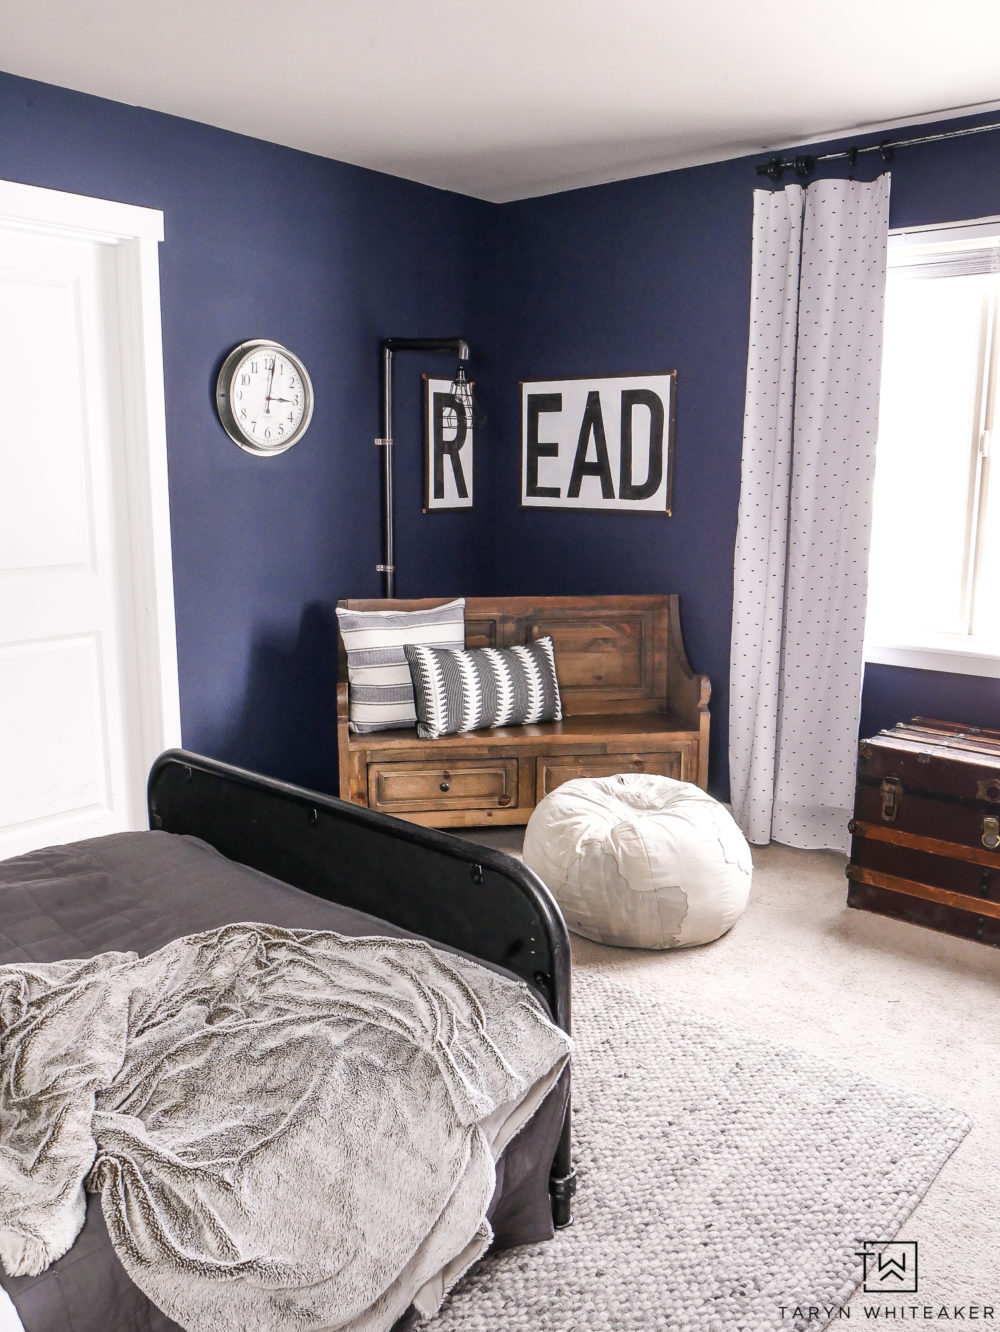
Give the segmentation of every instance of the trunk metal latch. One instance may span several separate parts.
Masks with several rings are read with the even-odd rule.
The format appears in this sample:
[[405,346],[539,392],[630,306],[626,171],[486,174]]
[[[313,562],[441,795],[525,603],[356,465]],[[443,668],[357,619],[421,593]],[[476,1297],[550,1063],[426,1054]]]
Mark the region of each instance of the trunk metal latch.
[[1000,819],[996,816],[985,816],[983,820],[983,831],[981,840],[984,847],[990,850],[995,850],[1000,844]]
[[893,822],[898,812],[899,802],[902,795],[902,784],[899,778],[890,776],[883,779],[880,785],[881,799],[881,817],[884,822]]

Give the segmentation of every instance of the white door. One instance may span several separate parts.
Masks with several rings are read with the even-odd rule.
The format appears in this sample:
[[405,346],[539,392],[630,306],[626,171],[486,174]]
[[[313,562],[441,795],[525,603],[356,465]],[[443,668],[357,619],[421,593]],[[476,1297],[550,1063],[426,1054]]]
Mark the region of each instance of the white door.
[[122,343],[116,245],[43,232],[0,230],[0,858],[45,845],[144,826],[143,787],[144,767],[134,589],[130,569],[129,502],[124,424]]

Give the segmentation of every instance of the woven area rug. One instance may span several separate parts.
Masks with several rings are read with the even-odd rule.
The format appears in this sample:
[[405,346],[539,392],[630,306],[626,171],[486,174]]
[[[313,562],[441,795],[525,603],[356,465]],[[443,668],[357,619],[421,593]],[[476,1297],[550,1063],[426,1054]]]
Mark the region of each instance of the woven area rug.
[[862,1278],[858,1241],[892,1239],[970,1126],[965,1115],[896,1091],[795,1050],[771,1045],[599,978],[579,974],[574,981],[576,1055],[574,1065],[575,1153],[579,1182],[574,1225],[547,1243],[488,1257],[454,1290],[433,1327],[443,1332],[763,1332],[795,1328],[794,1306],[845,1303]]

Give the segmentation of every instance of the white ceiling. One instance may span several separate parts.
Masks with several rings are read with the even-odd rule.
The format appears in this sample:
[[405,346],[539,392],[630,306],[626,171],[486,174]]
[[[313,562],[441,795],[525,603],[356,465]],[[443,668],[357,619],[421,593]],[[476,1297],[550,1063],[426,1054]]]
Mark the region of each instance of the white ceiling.
[[687,0],[355,0],[0,0],[0,69],[191,119],[489,200],[504,201],[812,141],[842,132],[914,122],[1000,104],[1000,4],[995,0],[848,0],[819,4],[812,0]]

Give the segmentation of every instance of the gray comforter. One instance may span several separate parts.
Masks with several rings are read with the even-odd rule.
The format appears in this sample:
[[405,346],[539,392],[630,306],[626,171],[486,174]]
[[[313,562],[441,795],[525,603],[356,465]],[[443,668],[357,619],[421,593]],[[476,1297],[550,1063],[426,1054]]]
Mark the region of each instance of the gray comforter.
[[177,1323],[200,1332],[243,1332],[244,1328],[386,1329],[411,1302],[431,1313],[447,1287],[490,1242],[485,1216],[494,1186],[494,1158],[550,1088],[565,1061],[568,1043],[521,984],[416,941],[238,924],[177,940],[146,957],[108,952],[87,960],[0,967],[0,1258],[10,1275],[38,1272],[68,1249],[83,1222],[84,1186],[98,1191],[114,1247],[133,1280]]

